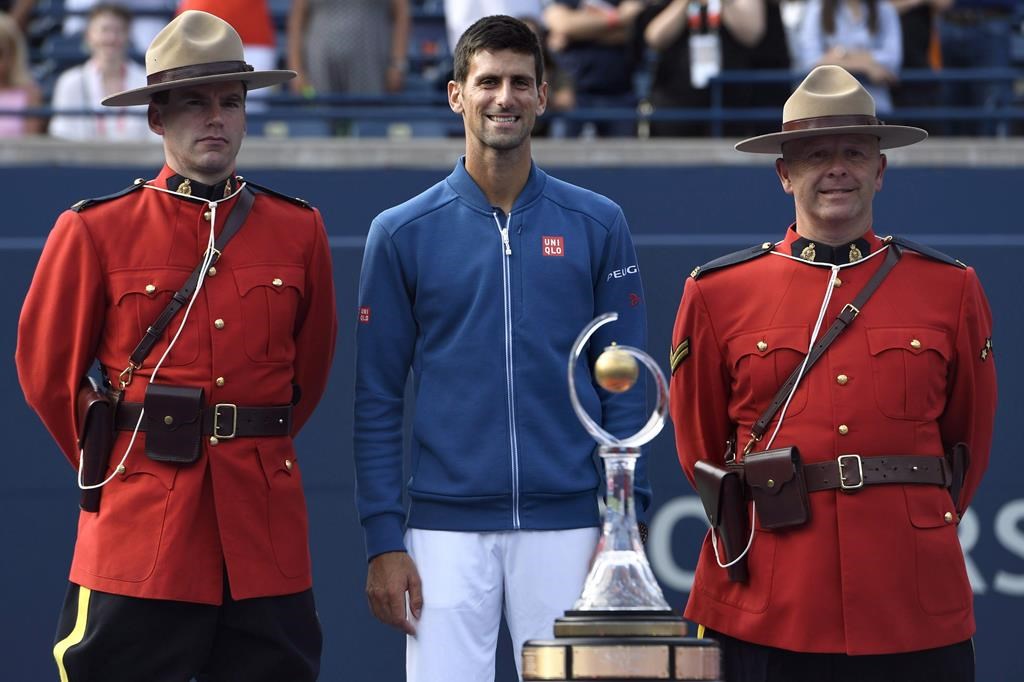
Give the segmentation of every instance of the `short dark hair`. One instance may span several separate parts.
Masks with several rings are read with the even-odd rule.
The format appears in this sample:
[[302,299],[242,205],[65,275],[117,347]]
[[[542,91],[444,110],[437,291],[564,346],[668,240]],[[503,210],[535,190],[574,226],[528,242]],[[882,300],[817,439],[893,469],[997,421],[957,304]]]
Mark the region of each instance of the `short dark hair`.
[[537,88],[542,84],[544,67],[543,56],[538,37],[527,24],[520,20],[506,15],[493,15],[478,20],[467,29],[458,40],[454,53],[454,81],[461,83],[465,83],[470,71],[470,62],[478,52],[489,51],[510,50],[516,53],[534,57]]
[[[158,105],[165,105],[169,103],[170,97],[170,91],[176,88],[168,88],[170,89],[154,92],[151,96],[151,103]],[[243,99],[247,99],[248,84],[244,81],[241,81],[243,88]]]
[[124,6],[114,3],[105,3],[101,2],[93,6],[89,11],[87,22],[91,22],[96,17],[103,14],[110,14],[115,16],[122,20],[125,25],[130,25],[133,19],[131,11]]

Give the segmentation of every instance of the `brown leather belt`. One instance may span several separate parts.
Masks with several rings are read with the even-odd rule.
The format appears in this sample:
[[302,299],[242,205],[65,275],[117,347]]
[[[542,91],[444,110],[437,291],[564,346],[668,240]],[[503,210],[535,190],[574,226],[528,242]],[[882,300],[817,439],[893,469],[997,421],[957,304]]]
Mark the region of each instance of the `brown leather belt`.
[[[229,403],[219,403],[203,409],[203,434],[215,436],[219,439],[228,439],[238,437],[271,436],[288,436],[291,429],[292,406],[244,407]],[[117,430],[129,431],[134,430],[143,408],[143,403],[124,403],[118,405],[115,418],[115,426]],[[139,424],[139,431],[146,431],[146,418]]]
[[808,492],[837,489],[847,492],[854,492],[866,485],[889,484],[931,484],[949,488],[952,481],[952,472],[946,459],[941,456],[900,455],[888,456],[865,457],[855,454],[846,454],[826,462],[804,465],[804,475]]

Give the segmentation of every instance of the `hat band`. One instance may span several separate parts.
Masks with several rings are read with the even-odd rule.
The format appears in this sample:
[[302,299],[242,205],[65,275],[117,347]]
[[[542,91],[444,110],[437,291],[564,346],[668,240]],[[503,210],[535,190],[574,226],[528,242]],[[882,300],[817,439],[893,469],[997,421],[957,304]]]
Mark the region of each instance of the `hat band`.
[[781,131],[786,132],[815,129],[848,126],[875,125],[883,125],[877,117],[869,115],[839,115],[835,116],[825,116],[805,118],[784,122]]
[[252,66],[242,61],[222,61],[174,68],[147,75],[147,82],[150,86],[199,77],[237,73],[245,73],[255,71]]

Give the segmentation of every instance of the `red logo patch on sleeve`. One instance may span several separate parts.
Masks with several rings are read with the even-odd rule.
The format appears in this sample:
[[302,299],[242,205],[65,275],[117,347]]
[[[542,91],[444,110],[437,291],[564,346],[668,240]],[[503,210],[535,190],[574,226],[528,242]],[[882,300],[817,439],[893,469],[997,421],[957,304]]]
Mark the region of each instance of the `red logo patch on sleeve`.
[[542,255],[548,257],[564,257],[564,236],[542,236]]
[[360,306],[358,315],[360,323],[370,323],[371,308],[367,306]]

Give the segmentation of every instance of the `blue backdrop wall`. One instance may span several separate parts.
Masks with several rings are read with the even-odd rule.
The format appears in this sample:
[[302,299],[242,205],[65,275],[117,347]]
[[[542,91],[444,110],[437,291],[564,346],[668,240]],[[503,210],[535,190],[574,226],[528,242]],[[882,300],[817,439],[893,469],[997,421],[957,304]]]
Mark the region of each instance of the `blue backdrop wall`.
[[[992,463],[975,503],[959,528],[977,603],[979,681],[1024,680],[1024,666],[1015,629],[1024,603],[1024,477],[1015,454],[1024,413],[1020,348],[1024,346],[1018,267],[1024,245],[1014,200],[1024,183],[1020,169],[891,167],[875,209],[877,232],[903,234],[940,248],[977,267],[996,316],[995,345],[1000,377],[1000,401]],[[5,206],[0,226],[0,260],[6,281],[0,314],[0,353],[9,360],[0,366],[2,424],[7,454],[0,506],[0,583],[4,596],[0,628],[1,680],[28,681],[56,679],[50,650],[56,615],[63,596],[77,517],[77,497],[72,473],[22,399],[12,363],[18,312],[46,234],[58,211],[81,198],[106,194],[154,171],[150,168],[78,168],[32,165],[0,168]],[[447,174],[447,170],[249,170],[247,175],[262,183],[305,198],[322,208],[331,238],[341,325],[334,368],[324,402],[299,439],[311,517],[311,537],[317,598],[325,636],[323,680],[402,680],[403,637],[372,620],[363,596],[365,568],[361,536],[352,501],[351,437],[355,295],[365,230],[375,213],[424,189]],[[556,168],[554,174],[608,195],[623,205],[635,237],[648,302],[651,352],[664,365],[674,315],[686,274],[696,265],[735,248],[780,238],[792,215],[791,199],[782,193],[769,167]],[[704,527],[702,510],[678,471],[669,426],[647,451],[657,496],[649,553],[671,603],[682,608]],[[502,643],[498,681],[514,680],[507,643]]]

